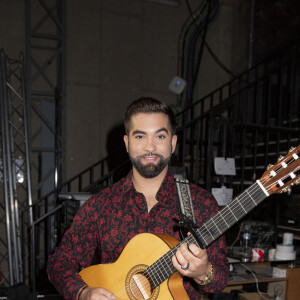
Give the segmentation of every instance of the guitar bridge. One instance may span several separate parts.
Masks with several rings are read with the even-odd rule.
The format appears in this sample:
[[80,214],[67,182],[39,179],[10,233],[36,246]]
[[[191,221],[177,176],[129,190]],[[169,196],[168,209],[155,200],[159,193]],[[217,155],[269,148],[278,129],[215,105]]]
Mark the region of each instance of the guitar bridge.
[[[144,285],[143,280],[144,282],[144,276],[141,275],[141,274],[137,274],[132,277],[141,294],[143,295],[144,299],[149,299],[151,295],[152,294],[148,295],[149,289],[148,287],[146,292],[146,289]],[[151,289],[150,291],[151,293]]]

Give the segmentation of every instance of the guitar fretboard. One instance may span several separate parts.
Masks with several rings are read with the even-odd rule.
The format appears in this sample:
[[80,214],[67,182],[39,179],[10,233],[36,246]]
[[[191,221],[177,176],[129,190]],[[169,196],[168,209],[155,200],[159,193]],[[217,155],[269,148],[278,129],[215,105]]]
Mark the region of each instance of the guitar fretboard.
[[[266,195],[258,183],[255,183],[247,189],[228,204],[209,220],[199,227],[196,231],[201,242],[201,248],[205,248],[214,241],[244,216],[265,199]],[[193,243],[197,244],[197,242],[193,235],[190,235],[150,266],[144,272],[146,276],[150,278],[154,289],[158,286],[173,274],[176,270],[173,265],[171,259],[180,245],[185,242],[189,244]]]

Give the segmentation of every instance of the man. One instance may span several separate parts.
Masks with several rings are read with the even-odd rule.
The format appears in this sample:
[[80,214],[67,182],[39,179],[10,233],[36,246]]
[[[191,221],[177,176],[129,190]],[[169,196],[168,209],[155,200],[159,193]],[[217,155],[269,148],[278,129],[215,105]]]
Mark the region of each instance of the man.
[[[100,286],[96,288],[88,287],[79,274],[80,269],[88,267],[91,263],[96,249],[100,255],[100,264],[107,264],[116,261],[128,242],[139,233],[166,233],[180,239],[179,233],[176,229],[179,207],[175,182],[172,174],[168,167],[171,156],[175,150],[177,139],[175,132],[175,118],[171,110],[162,102],[148,97],[135,100],[126,110],[124,123],[126,132],[124,140],[132,165],[132,171],[123,179],[89,199],[79,210],[70,228],[64,236],[60,245],[50,257],[48,263],[48,271],[49,279],[60,293],[67,299],[89,300],[118,299],[112,292]],[[199,287],[210,293],[221,291],[225,288],[228,278],[228,263],[226,257],[226,245],[223,236],[210,245],[206,250],[200,249],[197,245],[184,243],[177,249],[172,261],[174,267],[184,278],[184,286],[190,298],[194,300],[199,298]],[[208,220],[219,210],[215,200],[210,193],[192,184],[190,186],[195,215],[198,225]]]

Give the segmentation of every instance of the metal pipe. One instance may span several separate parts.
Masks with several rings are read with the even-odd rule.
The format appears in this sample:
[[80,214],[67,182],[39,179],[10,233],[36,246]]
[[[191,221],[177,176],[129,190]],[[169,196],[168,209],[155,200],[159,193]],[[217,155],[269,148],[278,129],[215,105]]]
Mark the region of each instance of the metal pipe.
[[6,102],[5,87],[5,55],[2,49],[1,54],[1,87],[2,85],[1,92],[1,100],[0,104],[1,112],[1,120],[2,126],[1,130],[2,136],[2,140],[3,174],[4,193],[5,203],[5,212],[6,224],[7,246],[8,253],[7,254],[8,258],[9,276],[9,280],[11,284],[14,282],[13,271],[12,249],[11,232],[10,208],[9,197],[9,189],[8,185],[9,179],[7,161],[7,150],[6,145],[7,141],[6,130],[6,125],[5,121],[6,119],[5,112],[5,108],[4,106]]

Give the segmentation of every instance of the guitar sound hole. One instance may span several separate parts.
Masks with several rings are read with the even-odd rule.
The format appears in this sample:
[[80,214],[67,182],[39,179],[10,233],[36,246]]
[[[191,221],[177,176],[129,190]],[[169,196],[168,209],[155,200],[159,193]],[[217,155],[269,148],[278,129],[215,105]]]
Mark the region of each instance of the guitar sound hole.
[[148,277],[143,274],[147,267],[146,265],[138,265],[134,267],[129,271],[129,272],[126,279],[126,290],[130,300],[138,300],[149,299],[153,300],[157,298],[159,293],[159,287],[153,290],[151,283]]

